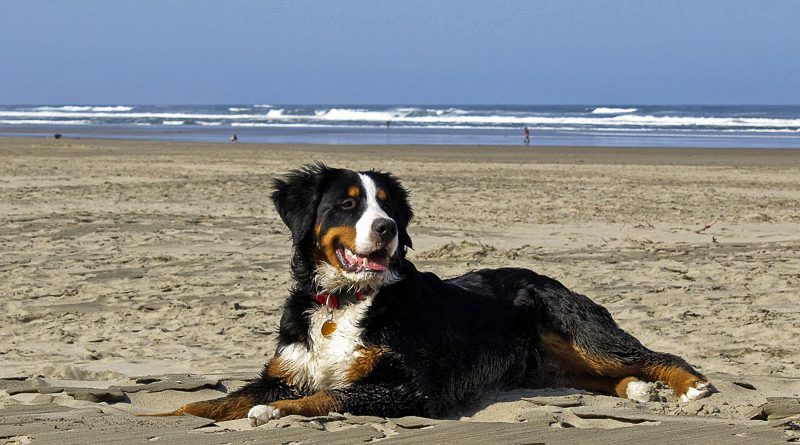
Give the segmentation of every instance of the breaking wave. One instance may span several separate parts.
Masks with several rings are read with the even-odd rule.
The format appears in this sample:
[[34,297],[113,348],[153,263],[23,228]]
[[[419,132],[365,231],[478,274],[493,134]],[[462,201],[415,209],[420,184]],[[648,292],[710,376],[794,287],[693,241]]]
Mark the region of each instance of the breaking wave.
[[526,125],[541,129],[553,128],[565,131],[600,131],[607,129],[631,131],[647,131],[665,129],[755,132],[780,132],[795,133],[800,131],[800,109],[793,108],[721,107],[597,107],[575,106],[548,107],[490,106],[313,106],[298,105],[278,107],[264,104],[249,106],[146,106],[100,105],[14,106],[0,106],[0,125],[173,125],[266,127],[270,126],[381,127],[385,126],[414,128],[488,129],[519,128]]
[[53,120],[31,119],[18,119],[14,120],[0,120],[0,124],[13,125],[83,125],[90,124],[92,121],[84,120]]
[[58,111],[73,112],[82,111],[105,112],[121,112],[130,111],[134,108],[131,106],[43,106],[32,109],[36,111]]
[[637,111],[637,108],[617,108],[603,107],[599,107],[592,110],[591,114],[619,114],[632,113]]

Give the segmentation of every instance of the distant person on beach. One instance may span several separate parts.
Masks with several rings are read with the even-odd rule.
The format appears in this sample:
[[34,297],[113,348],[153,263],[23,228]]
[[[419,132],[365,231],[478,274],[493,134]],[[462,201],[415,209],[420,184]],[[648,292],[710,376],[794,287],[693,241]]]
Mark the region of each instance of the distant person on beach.
[[391,122],[390,121],[386,121],[386,128],[389,129],[391,124]]
[[528,127],[526,125],[523,130],[524,132],[524,143],[525,145],[529,145],[530,143],[530,131]]
[[238,143],[238,137],[237,133],[233,133],[233,134],[230,140],[231,143]]

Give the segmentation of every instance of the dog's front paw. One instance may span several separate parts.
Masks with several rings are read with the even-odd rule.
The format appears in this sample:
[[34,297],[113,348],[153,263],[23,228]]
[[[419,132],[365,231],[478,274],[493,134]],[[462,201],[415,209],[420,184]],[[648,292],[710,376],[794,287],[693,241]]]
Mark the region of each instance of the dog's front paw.
[[680,398],[681,402],[688,402],[701,399],[706,397],[713,392],[713,386],[708,382],[704,382],[700,381],[695,383],[694,386],[687,389],[686,393],[681,395]]
[[256,405],[250,409],[247,416],[250,420],[252,428],[266,423],[272,419],[278,419],[282,416],[280,410],[268,405]]

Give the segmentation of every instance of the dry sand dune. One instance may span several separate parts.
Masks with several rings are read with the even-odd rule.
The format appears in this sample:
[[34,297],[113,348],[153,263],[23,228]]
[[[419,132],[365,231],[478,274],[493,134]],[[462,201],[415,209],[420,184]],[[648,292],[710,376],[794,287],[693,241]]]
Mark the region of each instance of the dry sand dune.
[[[601,443],[682,442],[700,437],[709,443],[798,440],[800,379],[800,156],[796,150],[740,150],[240,145],[0,138],[0,405],[0,440],[24,442],[30,438],[59,443],[148,439],[218,443],[252,439],[341,443],[384,438],[402,442],[530,442],[569,443],[588,438]],[[551,276],[609,308],[620,325],[653,349],[679,354],[714,379],[721,392],[705,400],[681,405],[665,389],[663,400],[642,404],[565,389],[500,394],[452,419],[386,419],[334,416],[311,420],[289,418],[252,430],[242,421],[213,425],[201,419],[135,418],[126,413],[169,409],[184,401],[210,397],[252,375],[272,352],[282,302],[288,286],[289,237],[267,199],[270,178],[313,159],[348,168],[389,170],[399,176],[409,190],[417,216],[410,229],[416,248],[410,256],[419,268],[450,276],[480,267],[523,266]]]

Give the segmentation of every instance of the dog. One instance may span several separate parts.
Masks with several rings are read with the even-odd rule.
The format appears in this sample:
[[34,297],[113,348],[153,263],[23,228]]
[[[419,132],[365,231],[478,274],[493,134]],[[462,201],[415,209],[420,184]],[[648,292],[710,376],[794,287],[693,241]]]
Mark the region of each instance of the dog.
[[376,171],[356,172],[315,163],[294,170],[273,182],[272,202],[291,233],[293,252],[291,271],[294,284],[284,306],[275,353],[256,380],[220,399],[188,404],[167,415],[189,414],[220,421],[248,417],[254,426],[288,415],[317,416],[335,412],[388,417],[411,416],[442,417],[475,404],[489,393],[517,388],[570,387],[641,401],[650,399],[655,381],[666,382],[683,402],[709,396],[713,388],[707,379],[679,356],[651,351],[617,325],[606,309],[553,279],[522,268],[485,269],[448,279],[417,270],[405,255],[413,243],[407,229],[413,215],[406,190],[392,174]]

